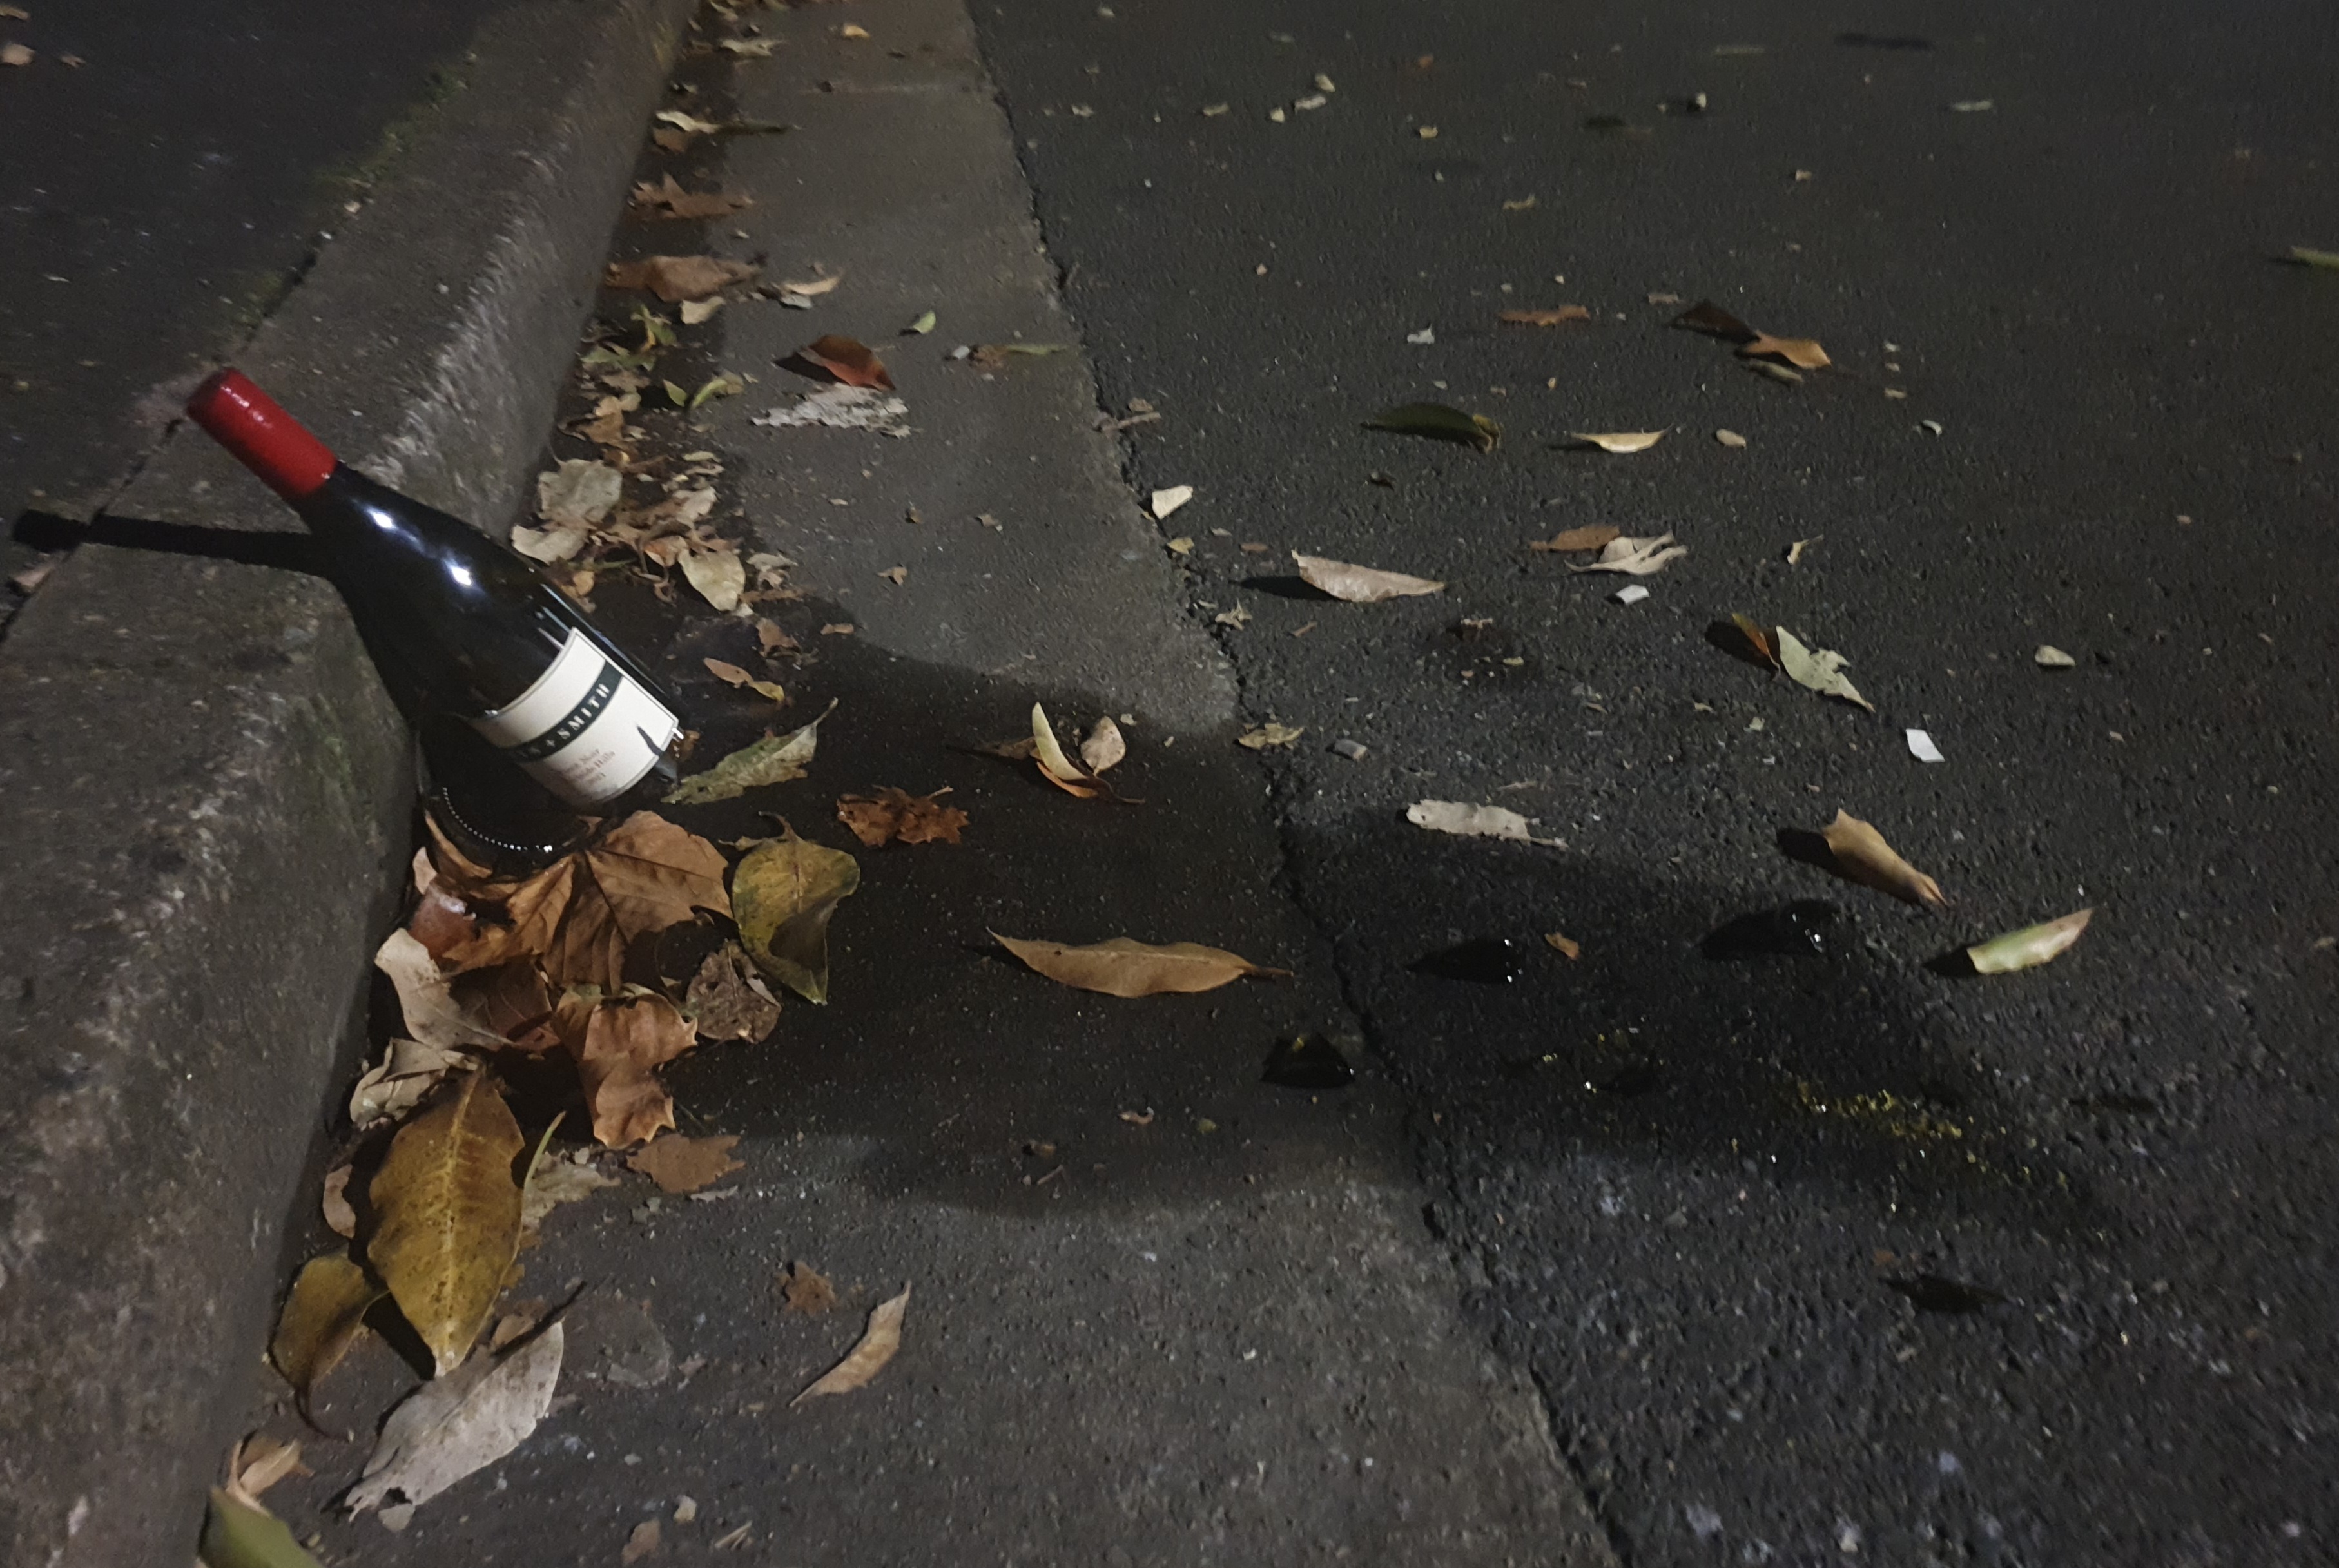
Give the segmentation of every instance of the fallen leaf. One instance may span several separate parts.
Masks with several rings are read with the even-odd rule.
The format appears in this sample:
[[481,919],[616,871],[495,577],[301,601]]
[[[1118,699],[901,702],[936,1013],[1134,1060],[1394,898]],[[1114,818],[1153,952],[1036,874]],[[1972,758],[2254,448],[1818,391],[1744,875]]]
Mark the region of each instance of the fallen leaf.
[[1165,519],[1190,501],[1194,493],[1193,486],[1179,485],[1153,491],[1150,498],[1150,508],[1152,515],[1157,520]]
[[707,656],[701,662],[710,673],[732,686],[753,691],[776,704],[785,704],[787,699],[785,688],[775,683],[758,678],[744,667]]
[[[1673,319],[1669,325],[1738,342],[1747,342],[1762,335],[1733,315],[1708,301],[1701,301]],[[1658,302],[1660,296],[1651,295],[1651,302]]]
[[352,1175],[352,1166],[343,1163],[326,1172],[321,1186],[320,1214],[331,1232],[345,1238],[354,1238],[357,1227],[357,1216],[347,1197],[347,1186]]
[[1034,703],[1031,714],[1031,754],[1044,779],[1078,798],[1091,798],[1110,793],[1108,785],[1080,764],[1074,764],[1063,750],[1041,704]]
[[[677,313],[685,326],[701,325],[715,315],[725,302],[719,295],[703,300],[683,301]],[[700,390],[690,399],[686,406],[696,408],[718,388],[728,389],[724,395],[728,395],[743,389],[744,384],[727,378],[717,378],[705,384]]]
[[1119,725],[1109,715],[1100,716],[1081,746],[1081,763],[1091,774],[1100,775],[1124,760],[1127,754],[1127,744]]
[[29,65],[36,57],[34,50],[19,43],[11,42],[0,45],[0,66],[19,67]]
[[[1801,372],[1786,366],[1765,360],[1750,360],[1743,361],[1745,369],[1785,384],[1799,385],[1805,380]],[[1887,389],[1887,397],[1895,395],[1892,390]]]
[[922,312],[903,329],[903,335],[923,335],[932,332],[937,323],[937,313],[930,309]]
[[2093,916],[2091,907],[2053,921],[2011,932],[1965,950],[1976,974],[2005,973],[2048,963],[2077,942]]
[[1366,428],[1451,441],[1472,446],[1482,452],[1491,452],[1498,447],[1503,428],[1489,417],[1469,414],[1443,404],[1422,402],[1399,406],[1383,411],[1364,421]]
[[1289,971],[1262,967],[1225,951],[1189,942],[1153,945],[1123,937],[1088,946],[1073,946],[1048,941],[1008,938],[993,932],[992,936],[1035,971],[1068,986],[1127,998],[1163,994],[1189,994],[1214,990],[1242,977],[1289,978]]
[[537,480],[537,510],[539,517],[556,528],[592,528],[602,522],[621,499],[622,477],[617,469],[606,463],[589,459],[566,459],[554,469],[539,474]]
[[1791,541],[1785,557],[1786,564],[1791,567],[1798,565],[1808,548],[1821,540],[1825,536],[1815,536],[1811,537]]
[[1545,933],[1544,940],[1547,945],[1571,961],[1580,960],[1582,944],[1560,932]]
[[1774,669],[1779,668],[1779,658],[1772,646],[1770,632],[1744,614],[1733,614],[1728,620],[1713,622],[1707,629],[1707,640],[1734,656],[1761,667]]
[[796,350],[799,357],[828,371],[844,385],[891,391],[895,384],[873,350],[853,338],[831,334],[818,339]]
[[900,397],[862,387],[837,385],[804,395],[793,405],[774,408],[750,423],[767,428],[785,428],[817,425],[834,429],[866,429],[898,439],[909,436],[907,403]]
[[752,197],[720,192],[694,192],[682,189],[669,173],[659,185],[639,182],[632,189],[631,202],[635,217],[650,220],[667,219],[701,220],[723,216],[753,204]]
[[654,1518],[638,1523],[633,1529],[620,1553],[621,1568],[629,1568],[636,1563],[658,1552],[662,1542],[661,1522]]
[[1674,544],[1673,533],[1653,537],[1619,537],[1609,541],[1595,561],[1570,567],[1572,571],[1582,573],[1615,573],[1636,577],[1651,575],[1688,553],[1686,547]]
[[449,952],[449,963],[472,970],[524,958],[538,958],[552,986],[593,985],[613,993],[621,984],[626,952],[638,937],[691,919],[698,908],[726,915],[731,908],[723,889],[724,856],[709,842],[649,812],[637,812],[587,845],[515,887],[503,901],[508,924],[482,927],[479,940]]
[[[452,996],[450,977],[440,970],[439,961],[410,932],[402,929],[390,933],[377,951],[374,965],[390,980],[398,994],[408,1033],[420,1043],[448,1050],[457,1047],[496,1048],[507,1043],[504,1037],[470,1015]],[[479,936],[448,949],[450,960],[479,947]]]
[[281,1311],[268,1349],[270,1361],[291,1386],[304,1415],[316,1386],[333,1369],[363,1331],[365,1316],[384,1291],[345,1251],[311,1258],[300,1271]]
[[746,570],[735,545],[725,540],[714,546],[686,549],[679,561],[686,578],[714,609],[726,614],[736,608],[746,587]]
[[731,1150],[739,1141],[739,1135],[723,1135],[694,1139],[669,1133],[660,1136],[627,1159],[627,1168],[651,1178],[662,1190],[671,1194],[688,1194],[710,1187],[723,1177],[745,1168],[745,1163],[731,1157]]
[[2293,246],[2288,251],[2286,260],[2297,264],[2320,269],[2339,270],[2339,251],[2322,250],[2301,246]]
[[1937,881],[1910,866],[1887,843],[1873,826],[1840,810],[1836,819],[1820,834],[1831,862],[1824,868],[1844,880],[1880,891],[1908,902],[1945,910],[1949,903]]
[[703,961],[688,989],[685,1001],[697,1034],[703,1039],[762,1040],[777,1024],[781,1008],[736,942],[727,942]]
[[1302,727],[1271,722],[1244,733],[1237,738],[1239,744],[1250,749],[1261,751],[1268,748],[1292,745],[1305,732]]
[[748,854],[734,871],[732,886],[735,918],[745,950],[761,971],[816,1005],[827,1002],[829,982],[827,930],[837,904],[857,889],[861,873],[856,861],[851,855],[803,839],[790,828],[785,828],[783,838],[765,842]]
[[899,1348],[903,1320],[912,1290],[906,1284],[903,1292],[873,1308],[864,1333],[845,1357],[790,1401],[791,1409],[811,1398],[845,1394],[864,1386],[890,1362]]
[[1399,597],[1420,596],[1441,592],[1446,584],[1438,581],[1293,552],[1292,557],[1303,580],[1337,600],[1353,603],[1375,603]]
[[1530,823],[1518,814],[1503,807],[1440,801],[1421,801],[1407,807],[1406,820],[1425,829],[1462,836],[1484,836],[1550,847],[1564,847],[1564,841],[1534,837],[1529,831]]
[[840,39],[854,40],[868,40],[872,35],[864,28],[855,24],[846,24],[839,26],[836,31],[836,35]]
[[[354,1130],[362,1131],[383,1121],[400,1119],[420,1103],[450,1072],[472,1070],[479,1060],[460,1050],[429,1045],[413,1040],[393,1039],[387,1046],[382,1061],[366,1070],[352,1091],[348,1111]],[[498,1045],[509,1043],[498,1035]]]
[[523,525],[514,525],[509,540],[516,552],[548,566],[574,558],[591,540],[590,531],[581,527],[564,527],[538,529]]
[[1666,432],[1661,429],[1653,431],[1597,433],[1570,432],[1570,439],[1613,454],[1631,454],[1647,449],[1656,444]]
[[981,369],[1002,369],[1017,358],[1040,358],[1067,351],[1071,344],[1009,342],[976,345],[968,351],[969,361]]
[[1743,449],[1748,446],[1747,439],[1742,434],[1727,429],[1717,429],[1714,433],[1714,438],[1719,444],[1733,449]]
[[1541,327],[1550,327],[1575,321],[1590,321],[1591,313],[1587,308],[1578,305],[1570,305],[1551,309],[1507,310],[1498,312],[1498,321],[1505,323]]
[[835,273],[807,280],[790,280],[782,281],[779,286],[784,292],[807,298],[823,296],[834,291],[842,281],[842,273]]
[[481,1328],[518,1249],[522,1198],[510,1168],[526,1145],[499,1087],[486,1073],[474,1073],[446,1101],[401,1127],[367,1192],[376,1224],[367,1245],[367,1259],[420,1340],[432,1351],[439,1376],[460,1366]]
[[1239,629],[1248,624],[1253,617],[1252,613],[1245,606],[1238,605],[1231,609],[1218,613],[1213,618],[1215,623]]
[[903,566],[897,566],[879,572],[878,576],[898,587],[905,582],[909,568]]
[[837,705],[834,700],[826,711],[803,726],[778,736],[770,736],[725,755],[712,769],[683,778],[665,798],[669,804],[697,804],[734,798],[752,788],[765,787],[802,778],[816,752],[818,727]]
[[753,280],[761,269],[753,264],[705,256],[657,256],[635,261],[607,263],[604,283],[614,289],[646,290],[667,303],[706,298],[731,285]]
[[802,1261],[791,1261],[783,1272],[781,1291],[786,1310],[806,1317],[815,1317],[836,1305],[836,1297],[830,1280]]
[[2041,645],[2034,655],[2034,661],[2039,667],[2055,670],[2076,668],[2077,661],[2068,654],[2049,645]]
[[399,1496],[409,1508],[426,1503],[459,1481],[510,1453],[531,1434],[550,1407],[564,1354],[564,1327],[558,1321],[498,1360],[483,1357],[459,1375],[424,1384],[388,1415],[360,1481],[347,1494],[343,1504],[353,1516]]
[[228,1464],[230,1478],[224,1490],[237,1501],[259,1507],[265,1492],[295,1473],[307,1477],[315,1473],[301,1462],[301,1442],[279,1440],[264,1433],[255,1433],[237,1444]]
[[1547,552],[1576,552],[1601,548],[1620,537],[1621,529],[1610,525],[1586,525],[1561,532],[1548,541],[1531,541],[1528,547],[1534,550]]
[[768,618],[758,618],[755,624],[760,651],[767,656],[776,652],[794,652],[800,648],[800,645],[794,636]]
[[[233,1489],[212,1488],[209,1494],[210,1504],[200,1539],[199,1556],[203,1568],[318,1568],[317,1560],[296,1542],[288,1524],[253,1502],[234,1495]],[[0,64],[18,64],[5,58],[6,50],[0,48]]]
[[553,1209],[564,1204],[584,1200],[596,1192],[619,1184],[619,1178],[593,1164],[567,1159],[538,1160],[522,1188],[521,1227],[523,1237],[535,1233]]
[[1873,714],[1877,709],[1860,695],[1843,673],[1849,663],[1841,654],[1826,649],[1811,650],[1783,627],[1776,628],[1777,655],[1781,668],[1796,682],[1817,693],[1848,701]]
[[578,1077],[596,1139],[607,1148],[620,1148],[648,1139],[674,1124],[672,1100],[655,1075],[656,1070],[689,1050],[696,1043],[695,1029],[670,1001],[655,995],[602,1002],[592,1011],[577,1056]]
[[1741,357],[1752,359],[1771,358],[1781,360],[1801,370],[1814,370],[1830,367],[1831,360],[1815,340],[1777,338],[1766,333],[1758,333],[1736,350]]
[[913,795],[897,787],[884,786],[876,796],[845,795],[838,803],[837,816],[865,846],[879,847],[895,839],[909,844],[934,843],[960,843],[960,833],[970,820],[964,811],[940,804],[940,796],[952,792],[947,787],[926,796]]

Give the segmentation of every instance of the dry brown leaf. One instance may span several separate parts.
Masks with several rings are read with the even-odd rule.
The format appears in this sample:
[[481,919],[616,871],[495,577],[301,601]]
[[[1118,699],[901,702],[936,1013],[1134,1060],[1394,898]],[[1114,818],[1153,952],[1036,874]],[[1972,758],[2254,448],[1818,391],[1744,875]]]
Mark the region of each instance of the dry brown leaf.
[[1031,711],[1032,732],[1030,753],[1044,779],[1078,798],[1092,798],[1111,793],[1102,780],[1071,760],[1064,751],[1041,705],[1035,703]]
[[1840,810],[1836,818],[1821,834],[1833,863],[1828,868],[1842,879],[1882,892],[1904,902],[1942,910],[1949,902],[1935,879],[1917,871],[1888,844],[1875,827]]
[[689,987],[685,1002],[701,1039],[761,1040],[769,1035],[778,1021],[781,1005],[765,985],[737,942],[728,942],[705,959]]
[[641,936],[691,919],[698,908],[726,915],[731,908],[723,887],[725,859],[713,844],[651,812],[635,813],[589,845],[514,887],[504,900],[507,924],[483,927],[479,939],[450,952],[448,961],[464,970],[537,957],[553,986],[593,985],[613,993],[621,983],[625,957],[632,942]]
[[780,290],[785,293],[808,298],[822,296],[833,291],[842,281],[842,272],[804,280],[784,280],[779,285]]
[[1244,977],[1289,978],[1291,971],[1260,966],[1225,951],[1189,942],[1153,945],[1123,937],[1088,946],[1072,946],[1055,942],[1007,938],[994,932],[992,936],[1034,971],[1068,986],[1127,998],[1163,994],[1186,994],[1211,991]]
[[1292,557],[1303,580],[1336,599],[1352,603],[1375,603],[1396,597],[1434,594],[1443,590],[1444,582],[1293,552]]
[[1304,727],[1288,725],[1277,722],[1269,722],[1237,736],[1238,744],[1257,751],[1292,745],[1305,732]]
[[731,1157],[731,1149],[739,1142],[739,1135],[723,1135],[695,1139],[670,1133],[660,1136],[627,1159],[627,1168],[648,1177],[668,1194],[686,1194],[706,1188],[729,1173],[745,1169],[745,1163]]
[[456,975],[452,988],[454,998],[470,1017],[510,1041],[519,1041],[553,1010],[553,1000],[536,962],[525,960]]
[[328,1171],[322,1180],[320,1202],[321,1216],[333,1233],[345,1238],[353,1238],[356,1233],[358,1217],[347,1196],[347,1187],[353,1173],[351,1165],[343,1163]]
[[1614,454],[1631,454],[1645,450],[1656,444],[1666,432],[1661,429],[1652,431],[1596,433],[1571,432],[1571,439]]
[[1100,718],[1080,747],[1081,763],[1091,774],[1100,775],[1126,758],[1127,751],[1126,740],[1116,721],[1108,715]]
[[1777,338],[1766,333],[1759,333],[1738,349],[1739,356],[1752,359],[1778,359],[1806,371],[1828,368],[1831,362],[1822,347],[1814,340]]
[[684,190],[668,173],[660,184],[638,183],[633,188],[631,199],[633,215],[642,219],[702,220],[724,216],[753,204],[752,197],[722,192],[694,192]]
[[621,1550],[619,1562],[622,1568],[627,1568],[645,1558],[657,1554],[662,1543],[662,1528],[659,1521],[654,1518],[640,1522],[633,1529]]
[[1728,620],[1711,623],[1706,636],[1710,642],[1738,657],[1762,667],[1778,669],[1779,662],[1769,631],[1744,614],[1733,614]]
[[1642,537],[1622,537],[1610,540],[1595,561],[1570,567],[1577,573],[1614,573],[1633,576],[1650,576],[1688,553],[1687,548],[1674,544],[1672,532],[1661,536]]
[[727,540],[687,547],[678,560],[686,580],[714,609],[727,614],[736,608],[746,588],[746,569],[734,544]]
[[468,1075],[455,1094],[400,1129],[368,1190],[376,1226],[367,1247],[368,1259],[419,1337],[432,1352],[439,1376],[452,1371],[465,1359],[484,1322],[518,1247],[522,1196],[511,1168],[526,1143],[499,1089],[485,1072]]
[[816,1317],[836,1305],[836,1296],[830,1280],[802,1261],[791,1261],[783,1272],[781,1291],[786,1310],[806,1317]]
[[912,1290],[906,1284],[903,1292],[873,1307],[863,1336],[845,1357],[792,1400],[791,1408],[814,1397],[844,1394],[864,1387],[890,1362],[899,1348],[903,1320]]
[[258,1508],[263,1493],[293,1474],[311,1475],[315,1474],[301,1461],[301,1445],[298,1441],[285,1442],[264,1433],[254,1433],[238,1443],[232,1454],[228,1467],[230,1478],[225,1490],[239,1501]]
[[1590,321],[1591,313],[1587,308],[1578,305],[1569,305],[1553,309],[1507,310],[1498,312],[1498,321],[1505,323],[1541,327],[1550,327],[1574,321]]
[[655,1075],[656,1069],[688,1051],[696,1042],[694,1028],[670,1001],[652,995],[603,1002],[591,1012],[577,1060],[580,1085],[597,1141],[614,1149],[644,1141],[674,1126],[672,1100]]
[[891,391],[895,389],[893,380],[873,350],[853,338],[832,334],[820,338],[796,350],[799,357],[828,371],[840,382],[854,387]]
[[758,618],[755,624],[760,651],[766,655],[798,651],[801,646],[794,636],[768,618]]
[[365,1315],[384,1292],[347,1253],[333,1253],[311,1259],[299,1273],[281,1314],[269,1347],[270,1361],[291,1386],[304,1415],[314,1387],[334,1368],[363,1330]]
[[1544,939],[1547,945],[1571,961],[1580,960],[1582,944],[1560,932],[1545,933]]
[[423,889],[414,912],[409,918],[407,929],[435,961],[477,934],[477,921],[464,900],[434,880]]
[[1550,847],[1564,847],[1564,841],[1535,837],[1529,831],[1532,824],[1519,814],[1504,807],[1453,802],[1424,800],[1411,804],[1406,811],[1407,821],[1426,829],[1460,836],[1485,836]]
[[970,819],[964,811],[940,804],[940,796],[952,792],[947,787],[926,796],[913,795],[897,787],[885,786],[875,796],[846,795],[838,803],[837,816],[865,846],[879,847],[897,838],[904,843],[961,843],[960,833]]
[[1548,541],[1530,541],[1528,548],[1546,552],[1574,552],[1600,549],[1620,537],[1621,529],[1610,525],[1586,525],[1560,532]]
[[605,285],[617,289],[646,290],[667,303],[706,298],[731,285],[753,280],[760,269],[754,264],[705,256],[653,256],[628,262],[609,262],[605,272]]
[[745,855],[734,873],[732,884],[737,926],[746,953],[763,971],[814,1004],[826,1003],[829,980],[827,930],[836,906],[858,888],[860,874],[857,862],[849,854],[804,840],[784,823],[784,837],[765,842]]
[[429,1501],[459,1480],[506,1455],[525,1440],[550,1407],[565,1349],[564,1326],[557,1321],[499,1358],[483,1356],[453,1376],[423,1385],[388,1415],[359,1482],[345,1494],[343,1504],[353,1515],[401,1496],[409,1508]]
[[[445,1050],[465,1047],[493,1049],[504,1043],[501,1036],[472,1015],[453,998],[450,977],[440,970],[440,962],[411,933],[402,929],[390,933],[375,955],[375,966],[392,981],[410,1035],[424,1044]],[[454,962],[501,927],[447,949],[448,962]]]

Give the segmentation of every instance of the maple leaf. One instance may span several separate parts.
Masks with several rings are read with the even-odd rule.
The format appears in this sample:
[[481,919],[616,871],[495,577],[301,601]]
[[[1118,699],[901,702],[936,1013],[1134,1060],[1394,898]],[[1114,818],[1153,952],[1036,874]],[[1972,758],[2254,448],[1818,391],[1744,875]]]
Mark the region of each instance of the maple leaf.
[[482,926],[477,937],[450,948],[442,958],[448,970],[463,971],[528,958],[539,961],[549,986],[558,989],[588,984],[614,993],[621,984],[626,954],[636,938],[693,918],[696,909],[731,913],[724,882],[726,863],[712,843],[656,814],[643,811],[630,816],[587,846],[517,885],[497,884],[508,923]]

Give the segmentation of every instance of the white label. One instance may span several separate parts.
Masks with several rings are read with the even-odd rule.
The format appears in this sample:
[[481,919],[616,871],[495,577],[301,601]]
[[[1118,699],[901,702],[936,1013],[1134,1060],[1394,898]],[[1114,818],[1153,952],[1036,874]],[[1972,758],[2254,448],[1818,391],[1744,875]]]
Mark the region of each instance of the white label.
[[679,727],[677,718],[603,653],[582,631],[573,628],[555,662],[525,694],[503,709],[472,721],[477,729],[552,793],[572,806],[589,809],[626,792],[651,770]]

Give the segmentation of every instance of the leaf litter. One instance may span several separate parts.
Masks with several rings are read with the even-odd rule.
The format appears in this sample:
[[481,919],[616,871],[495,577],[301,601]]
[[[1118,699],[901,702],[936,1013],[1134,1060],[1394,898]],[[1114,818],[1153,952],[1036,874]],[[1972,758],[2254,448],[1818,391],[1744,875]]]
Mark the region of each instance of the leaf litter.
[[907,1284],[900,1294],[878,1304],[872,1311],[863,1336],[844,1358],[790,1401],[791,1409],[811,1399],[851,1393],[866,1386],[889,1364],[899,1349],[904,1316],[912,1292]]
[[1454,442],[1473,447],[1482,452],[1491,452],[1498,448],[1503,432],[1501,425],[1486,416],[1471,414],[1440,403],[1420,402],[1396,406],[1375,415],[1365,421],[1366,428]]
[[1332,597],[1348,603],[1377,603],[1395,597],[1422,596],[1441,592],[1446,585],[1443,582],[1295,552],[1291,555],[1303,580]]
[[1944,911],[1949,902],[1935,878],[1916,870],[1892,848],[1874,826],[1841,810],[1827,828],[1816,834],[1791,832],[1781,837],[1782,847],[1797,858],[1807,860],[1839,878],[1884,892],[1902,902]]
[[456,1375],[426,1383],[389,1414],[360,1480],[347,1494],[343,1504],[353,1515],[401,1500],[383,1509],[383,1523],[402,1530],[412,1511],[461,1480],[513,1452],[532,1432],[550,1408],[564,1355],[564,1327],[557,1320],[516,1347],[495,1357],[483,1356]]
[[828,1001],[829,968],[826,931],[837,905],[859,888],[859,864],[851,855],[805,840],[784,823],[783,837],[760,842],[733,872],[732,891],[735,915],[745,951],[761,971],[815,1005]]
[[723,1135],[696,1139],[666,1132],[629,1157],[626,1163],[630,1169],[650,1178],[663,1191],[679,1196],[702,1190],[729,1174],[746,1168],[731,1152],[740,1140],[738,1135]]
[[1067,986],[1124,998],[1194,993],[1214,990],[1245,977],[1287,979],[1291,971],[1258,965],[1224,950],[1185,942],[1156,946],[1123,936],[1084,947],[1049,941],[1011,938],[993,932],[992,937],[1033,971]]
[[1674,544],[1674,536],[1669,532],[1661,536],[1636,537],[1618,536],[1606,543],[1595,561],[1570,567],[1577,573],[1614,573],[1638,577],[1654,574],[1689,552],[1686,547]]
[[1569,439],[1583,445],[1589,446],[1612,454],[1629,455],[1647,450],[1663,438],[1667,431],[1660,429],[1649,431],[1597,433],[1570,432]]
[[2083,909],[2057,920],[2013,931],[1964,950],[1975,974],[1992,974],[2011,972],[2048,963],[2075,944],[2086,930],[2092,917],[2093,909]]
[[1466,837],[1488,837],[1549,847],[1565,848],[1564,841],[1534,836],[1529,821],[1516,812],[1499,806],[1425,799],[1407,807],[1406,819],[1416,825],[1435,832]]
[[668,804],[700,804],[735,798],[752,789],[763,788],[804,778],[816,754],[819,726],[837,705],[833,700],[829,708],[805,725],[780,735],[769,736],[726,754],[711,769],[682,778],[665,798]]
[[1873,704],[1860,694],[1843,672],[1850,663],[1841,654],[1824,649],[1812,650],[1782,626],[1775,629],[1777,662],[1793,680],[1810,690],[1852,704],[1872,714],[1877,711]]
[[969,818],[964,810],[941,804],[940,796],[952,793],[948,787],[928,795],[913,795],[897,787],[886,786],[874,796],[846,795],[838,802],[837,816],[864,845],[874,848],[897,840],[906,845],[939,843],[957,844]]
[[366,1247],[368,1261],[434,1358],[437,1374],[442,1377],[463,1364],[518,1252],[521,1224],[521,1194],[511,1168],[526,1143],[500,1090],[486,1073],[473,1073],[447,1101],[400,1127],[367,1193],[377,1223]]

